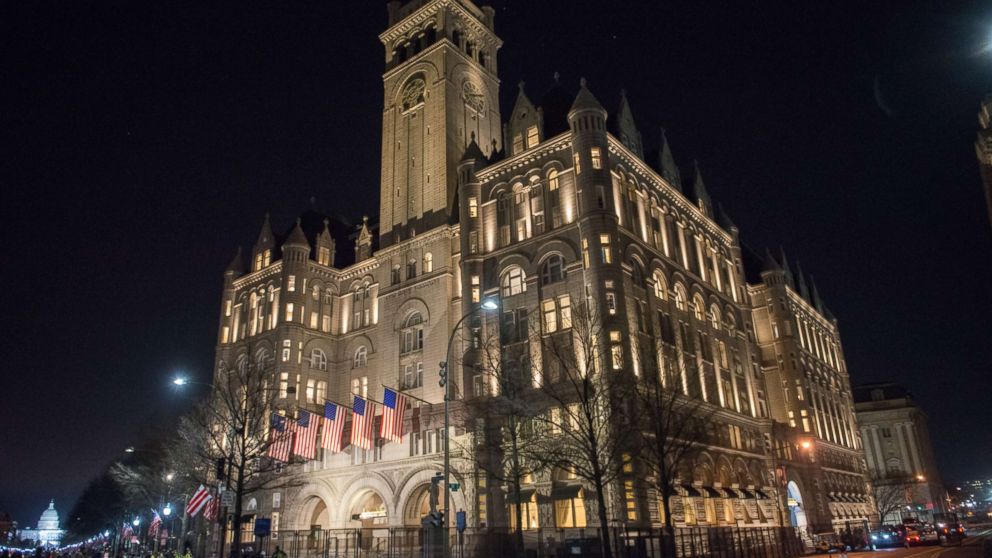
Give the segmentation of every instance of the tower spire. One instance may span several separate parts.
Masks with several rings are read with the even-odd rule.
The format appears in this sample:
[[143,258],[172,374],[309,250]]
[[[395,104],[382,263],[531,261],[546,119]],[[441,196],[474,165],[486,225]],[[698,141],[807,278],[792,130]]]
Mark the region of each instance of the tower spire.
[[780,256],[787,283],[790,287],[795,288],[794,278],[785,253],[784,249],[780,244]]
[[810,300],[810,295],[801,266],[801,264],[797,259],[797,267],[798,285],[800,296],[804,299],[808,301]]
[[699,166],[698,160],[694,160],[694,173],[693,192],[700,210],[705,214],[712,217],[712,203],[704,183]]
[[663,126],[661,129],[661,146],[659,154],[659,162],[662,177],[672,186],[681,191],[681,183],[679,170],[676,164],[669,145],[666,134],[666,130]]

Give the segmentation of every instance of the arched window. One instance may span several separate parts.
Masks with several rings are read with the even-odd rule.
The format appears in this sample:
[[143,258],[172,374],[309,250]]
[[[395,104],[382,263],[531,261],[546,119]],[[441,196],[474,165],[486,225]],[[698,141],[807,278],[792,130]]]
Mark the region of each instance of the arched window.
[[546,285],[562,281],[565,277],[565,264],[563,258],[559,255],[555,254],[546,259],[541,268],[541,284]]
[[668,299],[668,293],[667,282],[661,271],[655,271],[653,275],[654,283],[654,293],[657,298],[664,301]]
[[363,345],[356,349],[353,360],[353,368],[359,368],[367,366],[367,347]]
[[727,311],[725,315],[725,324],[728,331],[732,336],[736,329],[736,319],[734,315],[731,311]]
[[701,296],[697,293],[693,298],[693,315],[696,320],[703,321],[705,318],[705,303]]
[[401,334],[401,353],[404,354],[423,349],[423,320],[422,315],[418,312],[413,312],[407,319]]
[[645,286],[644,277],[643,271],[641,266],[636,260],[631,262],[632,268],[632,282],[634,286],[643,288]]
[[497,197],[497,222],[499,234],[499,246],[502,247],[510,244],[510,234],[511,216],[510,193],[503,191]]
[[674,293],[676,308],[684,312],[687,310],[687,297],[685,289],[681,283],[676,283],[674,289]]
[[429,273],[433,271],[433,256],[431,252],[426,252],[423,257],[423,273]]
[[718,332],[721,328],[721,313],[719,308],[716,304],[712,304],[710,308],[709,315],[709,319],[711,323],[712,328]]
[[410,259],[407,264],[407,279],[411,279],[416,277],[417,273],[417,268],[416,263],[417,263],[415,259]]
[[501,293],[503,297],[507,297],[519,294],[526,291],[526,276],[523,270],[518,266],[511,266],[504,272],[501,283]]
[[327,381],[318,381],[316,384],[315,403],[321,403],[327,400]]
[[316,301],[319,301],[320,295],[320,289],[318,285],[314,285],[312,289],[312,299]]
[[553,169],[548,172],[547,177],[548,184],[547,188],[548,192],[548,200],[547,204],[551,217],[551,227],[556,228],[562,226],[561,198],[559,189],[560,183],[558,171]]
[[310,360],[310,367],[322,370],[327,370],[327,360],[326,355],[323,350],[316,348],[312,350]]

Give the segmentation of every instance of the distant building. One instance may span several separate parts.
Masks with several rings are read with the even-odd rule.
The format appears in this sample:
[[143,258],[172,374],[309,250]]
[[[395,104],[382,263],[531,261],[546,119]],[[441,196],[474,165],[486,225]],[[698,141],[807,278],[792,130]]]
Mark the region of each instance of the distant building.
[[882,520],[890,523],[899,522],[904,518],[932,519],[933,513],[946,511],[946,495],[936,464],[927,425],[927,414],[914,402],[907,389],[896,384],[887,383],[854,387],[855,410],[861,432],[869,472],[876,489],[876,494],[887,487],[898,490],[904,503],[898,512],[892,511]]
[[25,528],[18,532],[18,538],[24,541],[31,541],[34,546],[58,546],[64,534],[64,530],[60,528],[59,516],[54,506],[54,500],[51,500],[49,506],[41,515],[36,529]]
[[979,160],[981,174],[984,185],[990,220],[992,224],[992,94],[988,94],[983,101],[978,115],[980,127],[976,144],[976,153]]

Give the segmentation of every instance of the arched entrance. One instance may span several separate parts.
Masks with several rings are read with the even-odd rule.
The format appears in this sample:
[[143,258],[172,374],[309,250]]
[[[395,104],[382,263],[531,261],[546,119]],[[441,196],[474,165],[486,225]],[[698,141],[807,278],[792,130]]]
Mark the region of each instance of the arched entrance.
[[787,487],[787,502],[790,513],[790,522],[796,528],[799,533],[805,533],[808,524],[806,515],[803,505],[803,498],[798,486],[795,481],[789,481]]
[[414,489],[403,512],[403,524],[409,526],[421,526],[421,520],[430,512],[430,503],[429,484],[424,484]]
[[308,526],[311,529],[317,528],[322,529],[326,529],[330,527],[330,520],[327,507],[323,500],[318,499],[310,516],[310,520]]
[[368,489],[357,496],[348,516],[348,526],[354,528],[359,528],[370,529],[376,527],[384,527],[388,525],[388,513],[384,499],[376,492]]

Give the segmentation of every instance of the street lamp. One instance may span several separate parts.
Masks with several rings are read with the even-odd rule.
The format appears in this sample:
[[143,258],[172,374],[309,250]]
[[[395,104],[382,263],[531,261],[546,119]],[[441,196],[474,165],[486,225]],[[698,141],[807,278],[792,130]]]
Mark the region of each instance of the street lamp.
[[169,516],[170,516],[172,511],[171,507],[171,503],[166,503],[166,504],[163,510],[163,514],[168,517]]
[[456,333],[463,322],[469,317],[483,310],[491,311],[499,309],[499,303],[493,298],[486,298],[479,306],[474,308],[462,316],[455,325],[450,335],[445,355],[445,361],[440,363],[440,386],[445,388],[444,399],[444,470],[443,474],[444,492],[444,505],[442,521],[443,533],[442,555],[448,557],[449,543],[448,533],[450,509],[450,431],[449,402],[452,398],[452,383],[450,375],[451,371],[449,366],[452,347]]
[[138,527],[140,524],[140,517],[135,517],[132,522],[132,524],[134,527]]
[[180,377],[173,378],[172,383],[177,386],[185,386],[189,382],[187,378],[179,376]]

